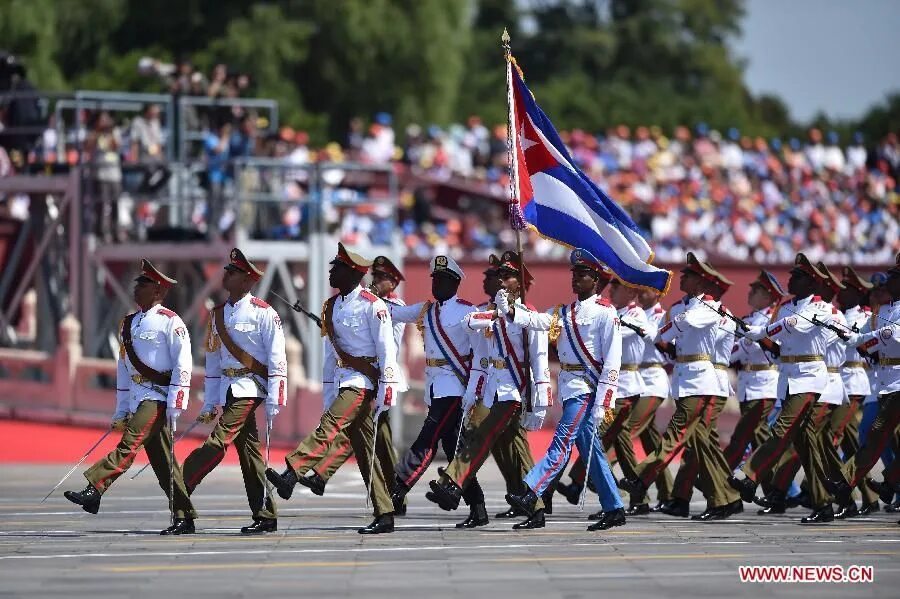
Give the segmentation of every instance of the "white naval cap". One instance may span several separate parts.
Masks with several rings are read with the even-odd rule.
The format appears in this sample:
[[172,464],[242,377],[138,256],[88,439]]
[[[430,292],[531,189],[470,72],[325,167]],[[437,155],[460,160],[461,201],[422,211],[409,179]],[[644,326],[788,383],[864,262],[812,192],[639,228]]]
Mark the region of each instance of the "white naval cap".
[[462,269],[452,257],[441,255],[437,255],[431,261],[431,266],[430,266],[432,275],[439,273],[447,274],[459,280],[464,279],[464,274]]

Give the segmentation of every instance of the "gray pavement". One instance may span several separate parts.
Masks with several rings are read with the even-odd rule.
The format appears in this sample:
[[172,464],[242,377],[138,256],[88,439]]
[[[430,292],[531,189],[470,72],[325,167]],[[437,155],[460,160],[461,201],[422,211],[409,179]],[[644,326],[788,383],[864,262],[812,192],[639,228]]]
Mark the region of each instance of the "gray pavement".
[[[245,597],[268,598],[291,596],[440,597],[599,597],[737,597],[742,596],[897,597],[900,586],[900,514],[884,514],[813,527],[797,524],[805,510],[791,510],[787,516],[758,517],[753,509],[725,522],[701,523],[661,516],[630,518],[627,526],[602,533],[586,532],[586,514],[599,508],[594,497],[583,514],[557,495],[556,510],[544,530],[516,532],[507,521],[493,519],[488,527],[459,532],[453,525],[466,516],[464,508],[450,515],[423,499],[434,468],[411,494],[409,515],[399,520],[396,534],[362,538],[355,529],[368,523],[363,484],[354,464],[347,464],[329,484],[324,498],[299,489],[290,502],[280,502],[279,532],[261,537],[242,537],[237,530],[250,522],[238,468],[220,466],[198,489],[193,498],[201,514],[196,535],[173,538],[158,537],[158,531],[168,525],[167,505],[150,469],[134,482],[123,476],[104,497],[100,513],[92,517],[62,498],[62,489],[82,489],[85,480],[77,473],[45,504],[38,503],[69,466],[0,466],[0,597]],[[739,565],[836,565],[873,565],[875,582],[858,584],[796,583],[740,583]],[[504,510],[502,479],[491,461],[481,475],[491,514]],[[702,511],[703,498],[695,494],[692,511]]]

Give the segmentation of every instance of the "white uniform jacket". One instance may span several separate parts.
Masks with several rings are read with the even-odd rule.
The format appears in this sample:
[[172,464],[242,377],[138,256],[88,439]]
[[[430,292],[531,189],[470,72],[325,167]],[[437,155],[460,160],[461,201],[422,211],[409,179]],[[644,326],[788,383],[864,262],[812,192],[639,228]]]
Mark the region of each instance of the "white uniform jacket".
[[613,409],[619,382],[622,351],[622,338],[616,310],[607,300],[594,295],[583,301],[577,300],[569,304],[561,304],[545,313],[522,309],[517,304],[514,317],[516,323],[536,331],[546,331],[555,338],[561,367],[558,380],[558,394],[564,400],[593,393],[596,401],[602,402],[605,409]]
[[779,389],[789,394],[810,393],[821,394],[826,389],[828,372],[825,362],[825,352],[830,333],[827,329],[820,325],[814,325],[811,321],[814,317],[823,322],[830,320],[831,312],[829,305],[818,296],[809,296],[804,298],[787,301],[780,306],[773,322],[767,325],[751,327],[747,335],[754,339],[758,340],[768,337],[780,344],[780,380]]
[[[779,376],[777,362],[754,341],[746,337],[740,337],[735,344],[732,355],[732,363],[741,363],[741,369],[738,374],[738,383],[737,396],[739,402],[767,399],[775,400],[778,396],[778,382]],[[767,308],[763,310],[757,310],[743,319],[748,325],[757,327],[768,325],[772,318],[775,308]]]
[[[841,369],[841,375],[847,396],[867,396],[872,391],[868,373],[869,365],[857,350],[856,344],[848,343],[845,349],[844,363]],[[850,328],[860,332],[866,328],[871,317],[871,308],[856,306],[844,311],[844,316]]]
[[[506,318],[494,319],[494,312],[472,312],[463,317],[463,324],[473,331],[477,331],[486,336],[490,355],[480,358],[479,368],[488,372],[482,396],[485,407],[491,407],[494,401],[522,401],[522,393],[525,389],[524,368],[526,333],[529,348],[530,372],[532,383],[532,413],[539,413],[552,403],[552,391],[549,381],[548,344],[547,334],[539,331],[526,331],[522,326],[510,321]],[[527,311],[526,306],[517,300],[515,307],[516,311]]]
[[626,322],[639,328],[645,333],[643,337],[628,326],[620,326],[620,332],[622,339],[622,356],[618,383],[617,398],[638,397],[644,393],[643,380],[640,373],[640,364],[643,358],[647,341],[655,339],[655,327],[651,327],[647,320],[644,310],[634,303],[617,310],[617,316],[621,322]]
[[136,312],[131,321],[131,339],[137,358],[147,366],[159,372],[171,372],[168,386],[160,386],[145,380],[135,368],[128,357],[122,339],[122,324],[119,329],[120,341],[120,352],[117,366],[116,419],[135,411],[139,403],[145,400],[165,402],[168,408],[186,409],[187,405],[193,364],[190,339],[186,326],[176,313],[160,305],[156,305],[145,311]]
[[[342,351],[352,356],[362,358],[374,364],[379,373],[378,395],[383,395],[388,387],[395,390],[399,381],[399,368],[397,362],[397,350],[395,346],[393,325],[388,308],[385,302],[372,293],[358,286],[345,296],[336,295],[331,317],[336,341]],[[375,390],[376,386],[366,375],[341,362],[329,338],[326,334],[323,338],[324,348],[323,381],[323,397],[326,410],[330,407],[341,388],[350,388]]]
[[643,397],[653,397],[668,398],[670,391],[669,376],[664,367],[668,360],[654,345],[659,329],[665,318],[666,312],[658,302],[656,305],[646,310],[645,315],[648,322],[648,331],[645,340],[645,348],[640,367],[640,373],[643,380],[644,388]]
[[476,309],[471,303],[454,296],[444,302],[430,301],[401,307],[388,304],[394,323],[418,323],[424,338],[426,365],[426,394],[428,399],[448,397],[461,397],[464,393],[471,366],[470,357],[472,346],[470,331],[463,323],[463,318]]
[[[718,395],[720,388],[720,382],[712,361],[716,354],[716,344],[718,337],[718,325],[722,318],[715,309],[720,305],[710,296],[704,296],[689,299],[687,304],[659,332],[658,339],[665,342],[675,342],[677,356],[674,375],[678,397]],[[714,308],[701,305],[702,300]]]
[[251,355],[268,369],[267,381],[253,374],[232,374],[246,368],[228,350],[221,341],[216,327],[214,314],[210,311],[206,345],[206,369],[204,411],[212,411],[216,406],[224,405],[229,388],[234,398],[264,398],[268,405],[286,406],[287,392],[285,341],[281,318],[267,302],[248,294],[233,305],[225,302],[223,318],[227,333],[237,346]]

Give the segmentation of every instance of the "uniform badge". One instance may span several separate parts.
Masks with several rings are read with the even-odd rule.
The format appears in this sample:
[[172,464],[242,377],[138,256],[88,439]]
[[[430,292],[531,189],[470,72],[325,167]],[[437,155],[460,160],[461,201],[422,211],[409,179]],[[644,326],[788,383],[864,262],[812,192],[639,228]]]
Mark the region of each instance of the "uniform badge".
[[890,339],[893,335],[893,330],[889,327],[885,327],[887,328],[882,329],[880,333],[881,338],[885,340]]
[[480,364],[483,369],[487,369],[490,364],[490,360],[486,357],[483,357],[480,362]]
[[448,264],[448,261],[446,256],[437,256],[435,259],[435,264],[437,267],[446,268]]
[[388,315],[387,311],[385,310],[378,310],[377,315],[378,319],[382,322],[386,322]]
[[186,334],[186,331],[184,327],[177,327],[174,332],[177,336],[181,338],[185,338]]
[[190,383],[190,375],[189,373],[185,371],[181,371],[180,376],[180,381],[182,385],[186,385]]
[[617,381],[618,377],[618,371],[616,370],[609,370],[607,378],[608,382],[613,383]]
[[392,379],[394,375],[394,372],[392,367],[388,367],[384,369],[383,375],[385,379]]
[[785,320],[787,325],[792,327],[796,327],[798,321],[797,317],[789,317]]
[[280,329],[282,328],[282,322],[279,315],[278,317],[277,313],[274,317],[274,321],[277,327]]

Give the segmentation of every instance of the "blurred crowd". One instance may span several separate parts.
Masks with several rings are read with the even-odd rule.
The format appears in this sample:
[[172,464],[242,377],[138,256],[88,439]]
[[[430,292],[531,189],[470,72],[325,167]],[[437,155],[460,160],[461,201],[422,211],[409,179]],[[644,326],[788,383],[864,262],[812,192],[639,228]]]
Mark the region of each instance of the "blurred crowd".
[[[344,139],[312,148],[308,133],[286,127],[275,130],[264,116],[240,103],[252,92],[252,78],[218,63],[207,76],[185,61],[167,65],[146,57],[138,65],[142,73],[159,78],[168,93],[203,97],[218,101],[186,108],[188,139],[179,141],[187,150],[201,199],[190,209],[190,225],[212,238],[226,233],[239,214],[233,198],[243,192],[264,192],[278,201],[253,206],[257,237],[301,240],[307,229],[310,200],[319,203],[324,225],[347,243],[358,245],[391,243],[398,233],[409,255],[426,258],[438,253],[479,258],[513,243],[505,202],[509,192],[506,125],[486,126],[477,115],[448,127],[409,125],[398,135],[390,113],[376,113],[370,120],[352,119]],[[575,161],[596,183],[627,210],[649,238],[659,261],[680,262],[689,248],[720,258],[771,264],[790,260],[800,249],[816,260],[849,263],[888,261],[900,248],[900,145],[896,131],[877,139],[865,139],[859,132],[844,140],[835,132],[810,129],[802,139],[750,137],[733,128],[721,132],[700,124],[664,132],[661,128],[617,126],[596,134],[576,129],[559,133]],[[27,158],[31,163],[81,162],[89,166],[86,182],[98,206],[91,226],[108,240],[131,238],[161,222],[151,194],[165,188],[173,149],[172,115],[163,113],[165,105],[146,104],[139,113],[85,112],[74,127],[58,128],[52,117]],[[383,182],[346,182],[351,163],[392,169],[399,177],[399,229]],[[565,249],[530,232],[534,255],[546,258],[562,257]],[[0,176],[16,171],[16,161],[0,148]],[[318,186],[309,185],[310,170],[314,164],[329,163]],[[0,213],[23,213],[9,197],[0,203]],[[240,167],[244,158],[266,159],[252,170]]]

